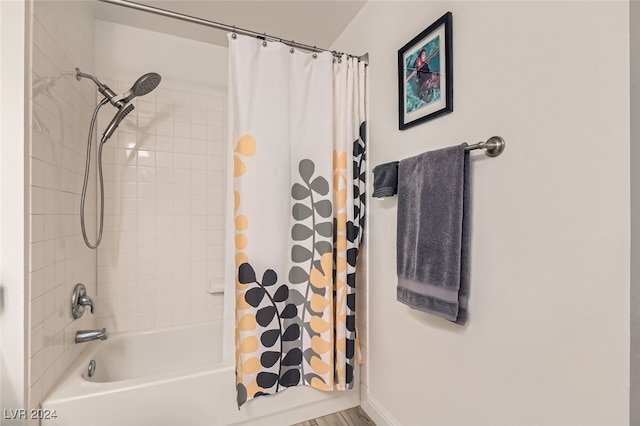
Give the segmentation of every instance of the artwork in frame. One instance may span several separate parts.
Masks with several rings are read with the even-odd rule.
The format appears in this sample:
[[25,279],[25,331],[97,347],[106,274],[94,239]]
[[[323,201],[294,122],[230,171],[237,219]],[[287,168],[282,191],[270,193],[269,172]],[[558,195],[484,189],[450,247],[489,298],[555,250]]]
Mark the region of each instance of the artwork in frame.
[[453,74],[452,51],[452,13],[448,12],[406,44],[398,52],[399,123],[399,129],[402,130],[453,111]]

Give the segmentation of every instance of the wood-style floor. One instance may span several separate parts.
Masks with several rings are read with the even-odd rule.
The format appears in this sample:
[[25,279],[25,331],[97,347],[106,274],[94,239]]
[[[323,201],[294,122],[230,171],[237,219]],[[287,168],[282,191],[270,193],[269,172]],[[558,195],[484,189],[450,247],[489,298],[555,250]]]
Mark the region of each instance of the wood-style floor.
[[309,420],[291,426],[375,426],[375,424],[359,406],[353,408],[318,418]]

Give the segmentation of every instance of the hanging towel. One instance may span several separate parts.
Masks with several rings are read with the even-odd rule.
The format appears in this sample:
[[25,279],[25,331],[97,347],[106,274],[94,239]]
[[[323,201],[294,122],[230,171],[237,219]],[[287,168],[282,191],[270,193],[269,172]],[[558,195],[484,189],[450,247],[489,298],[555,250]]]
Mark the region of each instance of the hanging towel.
[[392,196],[397,193],[398,177],[398,161],[386,163],[377,166],[372,170],[374,175],[374,187],[372,197],[381,198]]
[[397,272],[398,278],[397,299],[411,308],[437,315],[461,325],[467,321],[467,303],[469,292],[469,269],[468,264],[469,242],[469,214],[468,155],[465,144],[425,153],[399,162],[397,224]]

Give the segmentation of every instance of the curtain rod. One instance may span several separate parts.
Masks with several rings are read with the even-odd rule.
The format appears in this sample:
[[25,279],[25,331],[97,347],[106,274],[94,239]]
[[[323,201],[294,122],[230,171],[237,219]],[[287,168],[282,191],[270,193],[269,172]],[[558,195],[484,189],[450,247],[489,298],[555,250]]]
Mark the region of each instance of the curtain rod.
[[287,40],[277,37],[261,33],[200,18],[160,8],[150,6],[126,0],[97,0],[102,2],[117,5],[176,19],[217,29],[258,38],[263,40],[280,42],[290,46],[313,52],[330,52],[337,57],[344,55],[368,62],[368,54],[361,56],[348,54],[328,49],[320,48],[296,42],[292,40]]

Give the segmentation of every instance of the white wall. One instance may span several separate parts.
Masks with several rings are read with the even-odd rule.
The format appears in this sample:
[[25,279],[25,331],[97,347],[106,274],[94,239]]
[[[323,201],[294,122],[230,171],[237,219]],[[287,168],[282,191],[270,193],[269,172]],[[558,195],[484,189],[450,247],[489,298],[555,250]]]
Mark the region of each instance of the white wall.
[[[364,377],[362,403],[380,424],[489,425],[627,425],[629,420],[629,210],[629,5],[624,2],[368,2],[333,47],[353,53],[370,52],[370,166],[465,142],[473,143],[498,134],[508,142],[504,155],[491,160],[479,152],[472,153],[472,201],[471,293],[468,324],[464,327],[412,310],[396,301],[395,252],[396,199],[369,201],[369,301],[368,377]],[[397,130],[397,50],[447,11],[453,11],[454,90],[455,112],[402,132]]]
[[[27,396],[25,352],[25,342],[26,336],[24,320],[25,310],[25,196],[25,102],[24,98],[25,86],[25,19],[27,8],[24,2],[10,1],[1,1],[0,7],[0,102],[0,232],[1,237],[0,253],[0,409],[5,410],[25,407]],[[21,424],[17,421],[10,424]]]
[[95,20],[96,46],[96,73],[99,78],[133,82],[142,74],[152,70],[162,75],[162,87],[185,91],[209,94],[226,94],[228,65],[227,48],[205,43],[110,22]]
[[[160,85],[147,95],[134,99],[136,109],[125,119],[104,149],[105,179],[105,237],[98,251],[98,281],[99,325],[114,331],[142,330],[221,319],[223,315],[223,295],[206,293],[209,285],[222,289],[224,284],[226,101],[227,48],[103,21],[96,21],[96,70],[102,81],[120,93],[126,91],[138,77],[153,70],[163,76]],[[98,132],[102,132],[113,116],[114,108],[104,107],[98,121]]]
[[630,365],[631,373],[630,403],[631,413],[630,425],[640,424],[640,145],[640,123],[638,116],[640,109],[640,42],[640,1],[630,1],[630,18],[631,104],[631,236],[631,361]]
[[[34,1],[28,36],[30,59],[30,131],[28,157],[30,171],[28,175],[29,217],[28,314],[28,363],[29,407],[36,407],[85,347],[74,342],[76,330],[95,328],[95,317],[87,310],[81,319],[75,320],[71,317],[70,299],[74,286],[79,282],[86,284],[89,297],[96,297],[96,253],[85,246],[80,231],[79,210],[89,121],[96,102],[95,88],[90,81],[76,81],[74,68],[79,67],[85,72],[93,73],[93,40],[92,17],[87,2],[47,1]],[[95,194],[87,200],[87,219],[90,235],[95,235]],[[95,168],[90,181],[95,188]]]

